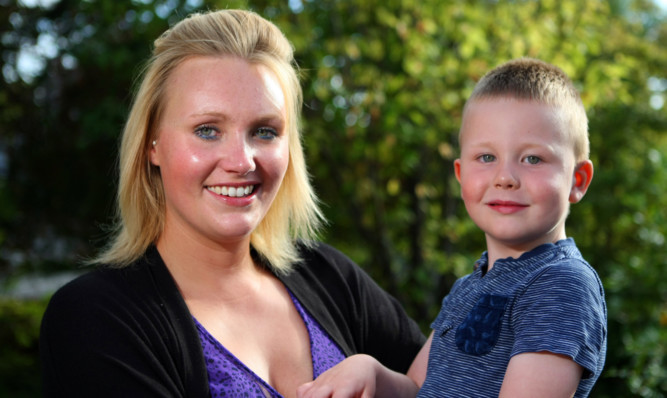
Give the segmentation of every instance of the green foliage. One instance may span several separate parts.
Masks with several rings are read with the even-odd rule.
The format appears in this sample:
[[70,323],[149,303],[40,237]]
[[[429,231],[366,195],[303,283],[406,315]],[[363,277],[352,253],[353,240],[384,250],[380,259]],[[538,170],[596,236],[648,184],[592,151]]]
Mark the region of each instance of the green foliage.
[[[593,149],[597,154],[597,181],[580,208],[571,217],[571,221],[586,219],[576,226],[587,248],[589,260],[596,265],[604,279],[609,313],[609,348],[616,347],[617,352],[607,358],[606,377],[624,379],[631,392],[639,396],[656,397],[667,391],[667,369],[665,361],[667,334],[667,263],[664,246],[667,200],[664,195],[664,188],[667,177],[667,136],[665,132],[667,117],[637,106],[618,105],[595,110],[591,131],[616,131],[614,137],[599,137],[593,141]],[[593,231],[587,225],[602,225]],[[619,148],[612,152],[609,148]]]
[[40,371],[38,357],[38,349],[39,327],[47,300],[31,301],[24,301],[0,299],[0,351],[0,397],[35,397],[41,395],[41,383],[39,377]]
[[[665,260],[667,161],[667,105],[649,107],[667,96],[667,22],[648,0],[441,1],[437,0],[299,1],[167,1],[61,0],[49,9],[20,7],[13,1],[0,0],[0,33],[2,37],[4,82],[0,89],[0,153],[8,156],[7,172],[3,174],[0,158],[0,273],[58,263],[72,266],[78,256],[89,254],[100,235],[99,224],[109,221],[113,199],[116,140],[129,104],[129,90],[153,39],[172,23],[195,9],[247,7],[275,21],[293,43],[302,72],[305,102],[303,128],[310,172],[331,224],[323,238],[356,259],[380,284],[396,295],[425,329],[438,311],[440,301],[456,278],[467,273],[484,248],[484,238],[465,212],[453,172],[461,110],[476,81],[490,68],[511,58],[530,55],[561,66],[577,84],[589,113],[595,179],[584,201],[573,206],[567,229],[604,281],[609,312],[609,345],[606,369],[592,396],[597,397],[637,396],[656,397],[667,394],[665,351],[667,323],[667,265]],[[16,74],[19,49],[35,44],[45,33],[57,37],[58,53],[45,57],[46,69],[24,80]]]
[[584,202],[573,206],[568,229],[601,276],[607,289],[609,312],[609,349],[606,369],[593,396],[661,396],[667,391],[665,357],[667,294],[665,248],[665,212],[667,108],[653,109],[647,105],[656,92],[646,88],[650,77],[666,78],[665,24],[646,2],[565,1],[368,2],[308,2],[297,16],[284,9],[284,19],[275,19],[295,42],[301,66],[306,64],[305,95],[305,137],[312,174],[333,225],[326,238],[358,260],[380,283],[399,297],[409,310],[426,328],[439,308],[439,302],[455,278],[467,272],[484,247],[483,236],[469,220],[458,197],[458,187],[452,172],[462,105],[477,80],[491,67],[509,59],[529,55],[560,65],[575,81],[590,112],[592,149],[597,174]]

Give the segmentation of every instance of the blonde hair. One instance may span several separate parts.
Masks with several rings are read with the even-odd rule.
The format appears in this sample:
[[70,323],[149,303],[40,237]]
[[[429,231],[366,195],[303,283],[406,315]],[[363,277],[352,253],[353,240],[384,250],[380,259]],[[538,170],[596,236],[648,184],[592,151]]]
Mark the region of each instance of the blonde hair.
[[192,14],[168,30],[155,41],[153,54],[146,67],[122,134],[119,157],[119,182],[117,198],[117,211],[113,240],[94,261],[121,267],[130,264],[142,256],[146,249],[157,240],[163,230],[165,213],[165,200],[159,168],[149,163],[149,150],[165,105],[165,88],[167,79],[176,66],[192,56],[232,56],[241,58],[251,63],[264,65],[277,76],[286,97],[287,121],[286,129],[289,139],[289,158],[287,170],[280,188],[268,212],[251,236],[251,245],[276,271],[287,271],[299,258],[295,242],[300,239],[307,242],[315,237],[323,218],[307,172],[299,129],[299,117],[302,104],[302,94],[292,46],[276,26],[253,12],[240,10],[222,10],[213,12]]
[[588,119],[580,95],[567,75],[558,67],[540,60],[529,58],[520,58],[504,63],[485,74],[475,87],[464,108],[464,114],[468,104],[477,101],[501,97],[508,97],[520,100],[533,101],[553,107],[559,111],[559,116],[568,136],[574,145],[575,158],[577,162],[588,160],[589,154]]

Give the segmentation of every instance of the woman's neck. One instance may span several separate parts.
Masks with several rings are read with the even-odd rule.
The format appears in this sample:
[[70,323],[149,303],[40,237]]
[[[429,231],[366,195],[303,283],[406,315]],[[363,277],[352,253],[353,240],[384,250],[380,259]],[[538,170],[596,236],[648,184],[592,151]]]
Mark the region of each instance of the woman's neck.
[[254,263],[250,250],[249,238],[227,243],[204,242],[184,236],[174,236],[165,231],[156,243],[158,251],[185,299],[196,296],[203,300],[206,296],[215,296],[215,300],[236,300],[244,290],[251,289],[266,272]]

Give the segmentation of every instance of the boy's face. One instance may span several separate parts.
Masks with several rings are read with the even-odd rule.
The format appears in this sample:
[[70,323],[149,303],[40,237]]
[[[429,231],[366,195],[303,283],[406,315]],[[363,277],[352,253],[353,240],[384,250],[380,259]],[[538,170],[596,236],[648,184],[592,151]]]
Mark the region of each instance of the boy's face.
[[461,157],[455,161],[455,173],[461,185],[462,196],[469,214],[475,223],[485,232],[489,252],[495,253],[494,257],[499,258],[518,255],[544,243],[555,242],[566,237],[564,226],[570,203],[578,202],[583,196],[592,176],[592,164],[585,162],[584,171],[587,175],[576,177],[582,170],[581,165],[576,168],[573,145],[563,132],[555,110],[548,106],[533,102],[516,100],[508,98],[478,100],[469,104],[464,115],[461,131]]

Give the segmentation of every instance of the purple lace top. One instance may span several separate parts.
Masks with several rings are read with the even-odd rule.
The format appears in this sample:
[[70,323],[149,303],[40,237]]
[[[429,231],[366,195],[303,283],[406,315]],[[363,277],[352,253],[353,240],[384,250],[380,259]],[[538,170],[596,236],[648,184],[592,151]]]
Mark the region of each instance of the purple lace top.
[[[237,358],[212,336],[206,330],[195,318],[194,320],[199,333],[207,367],[211,397],[242,397],[284,398],[274,388],[258,376]],[[344,354],[317,322],[304,309],[290,291],[290,296],[308,331],[310,339],[311,353],[314,378],[341,361],[345,358]]]

